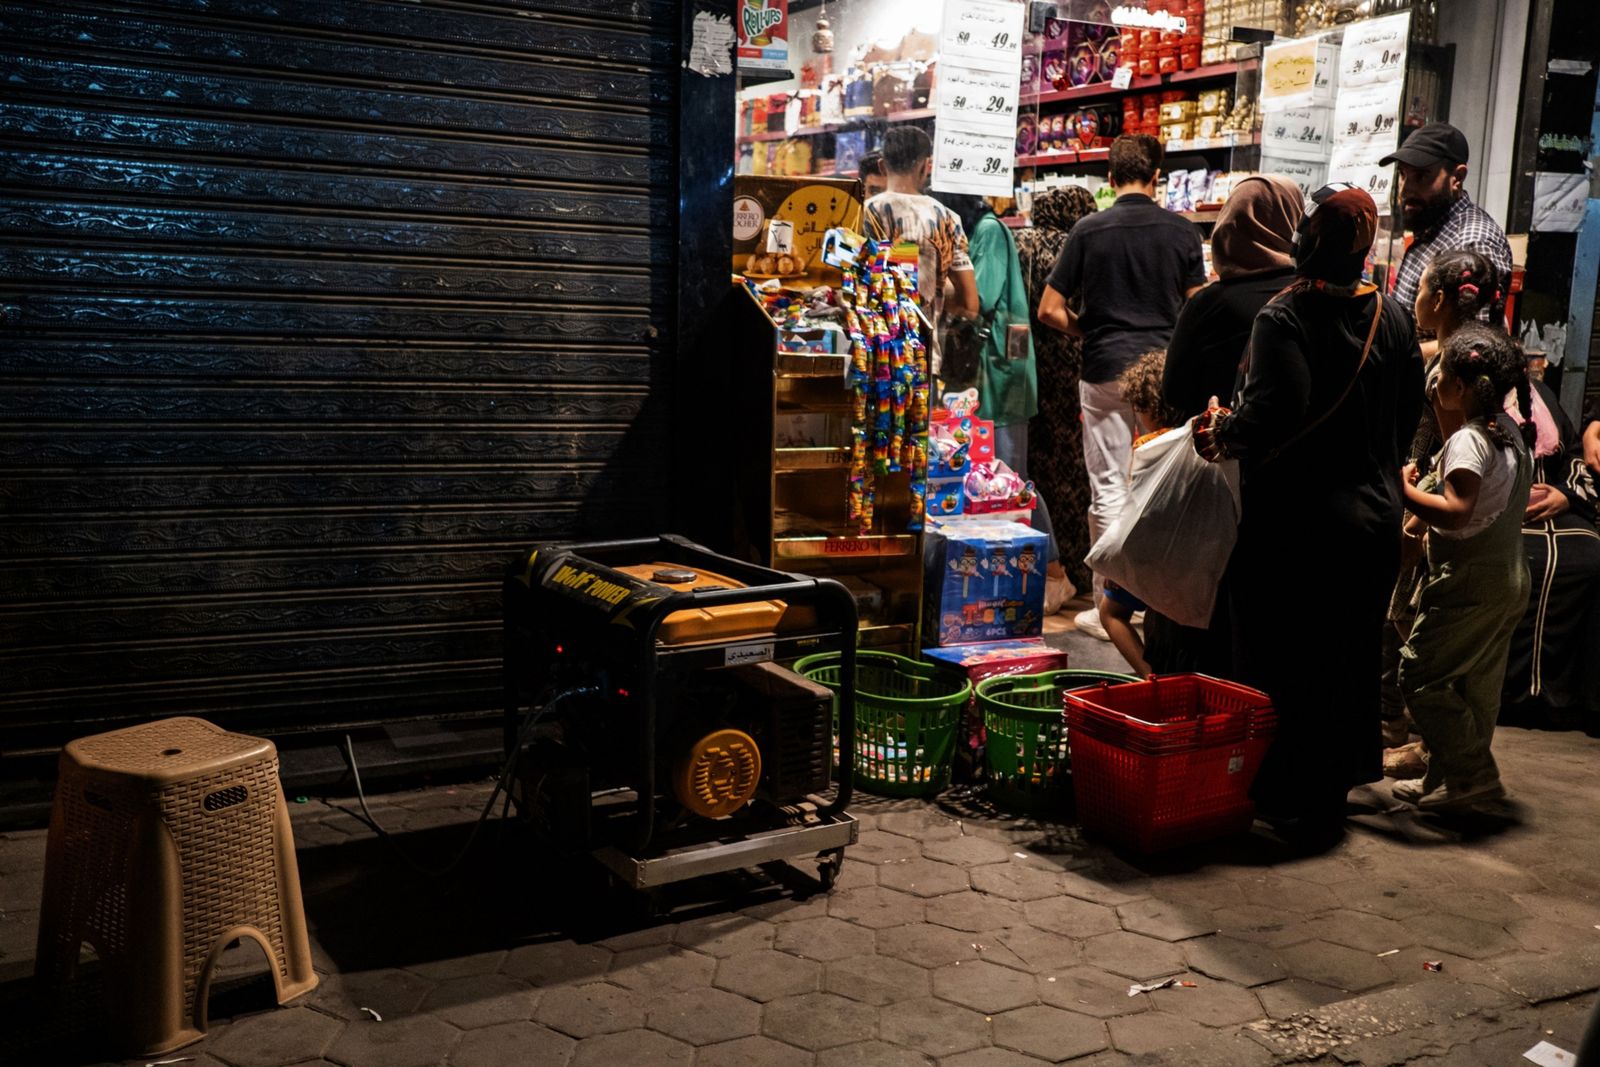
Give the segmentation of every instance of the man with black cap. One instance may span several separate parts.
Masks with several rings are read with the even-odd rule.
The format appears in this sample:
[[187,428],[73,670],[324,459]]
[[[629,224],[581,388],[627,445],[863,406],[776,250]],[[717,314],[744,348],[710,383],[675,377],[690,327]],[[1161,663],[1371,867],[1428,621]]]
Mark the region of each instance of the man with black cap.
[[1462,186],[1468,172],[1469,147],[1464,133],[1443,122],[1430,122],[1413,131],[1398,150],[1380,160],[1381,164],[1397,163],[1398,191],[1405,224],[1414,237],[1399,266],[1393,296],[1408,311],[1413,307],[1424,271],[1435,256],[1445,251],[1468,250],[1482,255],[1496,268],[1499,296],[1492,304],[1500,308],[1508,289],[1512,267],[1510,248],[1502,228],[1469,198]]

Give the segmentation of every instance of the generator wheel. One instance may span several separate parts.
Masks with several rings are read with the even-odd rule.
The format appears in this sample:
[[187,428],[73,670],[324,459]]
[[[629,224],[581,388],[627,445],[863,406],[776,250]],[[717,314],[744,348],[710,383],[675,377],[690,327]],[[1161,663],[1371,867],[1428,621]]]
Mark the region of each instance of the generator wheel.
[[844,857],[844,848],[838,848],[818,855],[818,876],[824,891],[832,890],[841,871]]

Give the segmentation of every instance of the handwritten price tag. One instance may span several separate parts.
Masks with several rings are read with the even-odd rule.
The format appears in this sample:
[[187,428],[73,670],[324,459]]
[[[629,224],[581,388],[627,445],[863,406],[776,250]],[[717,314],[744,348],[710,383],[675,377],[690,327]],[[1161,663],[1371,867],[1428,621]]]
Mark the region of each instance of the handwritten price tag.
[[1020,71],[1025,5],[1007,0],[946,0],[940,38],[941,77],[947,63],[999,71]]
[[1004,133],[1013,132],[1016,126],[1018,94],[1020,85],[1020,66],[1007,71],[995,71],[957,66],[950,66],[941,70],[937,85],[937,120],[940,125],[950,122],[969,127],[978,127]]
[[937,191],[1006,196],[1012,195],[1015,154],[1014,133],[971,129],[948,128],[940,125],[935,143],[932,188]]
[[1130,87],[1133,74],[1133,68],[1128,66],[1119,66],[1114,72],[1111,82],[1113,89],[1124,90]]

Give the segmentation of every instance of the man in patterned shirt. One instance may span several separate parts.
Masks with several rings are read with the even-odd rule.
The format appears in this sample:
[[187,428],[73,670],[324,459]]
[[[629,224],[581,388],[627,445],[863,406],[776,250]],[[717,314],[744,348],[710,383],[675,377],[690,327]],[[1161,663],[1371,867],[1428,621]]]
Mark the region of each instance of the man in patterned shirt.
[[1423,125],[1411,133],[1400,148],[1380,161],[1382,165],[1397,163],[1398,192],[1406,226],[1414,237],[1399,266],[1393,293],[1395,300],[1409,311],[1414,305],[1424,270],[1437,254],[1448,251],[1467,250],[1483,255],[1496,268],[1498,296],[1492,303],[1493,314],[1499,314],[1509,289],[1512,267],[1511,251],[1503,230],[1487,213],[1473,203],[1462,186],[1468,172],[1469,145],[1463,133],[1447,123],[1435,122]]
[[[932,143],[927,134],[914,126],[890,128],[884,139],[882,154],[887,178],[887,190],[869,198],[863,206],[871,236],[878,240],[915,242],[919,247],[919,302],[937,332],[941,311],[953,317],[975,317],[979,311],[979,298],[966,235],[959,217],[949,208],[921,191],[931,173]],[[946,280],[953,286],[953,300],[946,306],[943,295]],[[933,370],[939,370],[939,351],[937,343],[933,346]]]

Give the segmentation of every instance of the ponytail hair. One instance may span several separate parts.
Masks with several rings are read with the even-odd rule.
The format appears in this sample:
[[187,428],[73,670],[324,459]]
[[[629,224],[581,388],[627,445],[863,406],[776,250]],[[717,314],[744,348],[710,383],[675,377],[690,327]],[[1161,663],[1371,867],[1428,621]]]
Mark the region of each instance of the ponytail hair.
[[1472,399],[1469,417],[1486,419],[1489,437],[1500,447],[1511,447],[1514,442],[1498,419],[1509,394],[1514,394],[1522,420],[1520,430],[1523,441],[1532,450],[1537,432],[1532,416],[1531,384],[1527,375],[1526,358],[1520,346],[1501,330],[1474,323],[1463,327],[1450,336],[1441,350],[1441,370],[1465,385]]
[[1425,270],[1425,280],[1432,291],[1444,294],[1446,306],[1452,310],[1458,322],[1467,323],[1475,321],[1483,308],[1503,308],[1505,297],[1500,291],[1498,273],[1492,263],[1478,253],[1462,250],[1442,253],[1434,258]]

